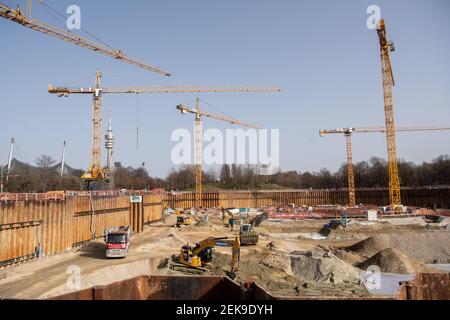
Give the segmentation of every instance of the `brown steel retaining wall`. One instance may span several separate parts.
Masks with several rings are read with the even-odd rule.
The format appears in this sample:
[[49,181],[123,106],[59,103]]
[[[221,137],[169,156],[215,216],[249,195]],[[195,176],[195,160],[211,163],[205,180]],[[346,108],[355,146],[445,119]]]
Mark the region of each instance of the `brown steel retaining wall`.
[[[143,193],[143,203],[130,203],[130,198],[119,194],[95,193],[91,200],[88,193],[79,192],[69,196],[57,194],[43,197],[28,194],[8,196],[4,193],[0,199],[0,266],[16,262],[34,257],[36,245],[41,242],[44,255],[59,253],[70,249],[75,245],[103,236],[104,230],[116,225],[130,225],[133,231],[138,232],[143,231],[143,224],[161,219],[162,202],[170,207],[185,208],[194,206],[195,197],[193,193],[166,194],[156,193]],[[203,207],[254,207],[291,204],[306,205],[347,204],[347,189],[325,190],[265,191],[247,191],[209,192],[203,194]],[[437,207],[450,208],[450,187],[439,188],[402,188],[402,204],[423,207],[433,207],[436,203]],[[357,202],[366,204],[385,205],[389,202],[387,189],[357,189]]]
[[401,282],[401,285],[398,294],[398,299],[405,300],[450,300],[450,273],[418,273],[413,280]]
[[211,276],[139,276],[137,277],[112,283],[105,286],[97,286],[74,292],[51,298],[53,300],[217,300],[221,299],[234,300],[243,300],[245,290],[241,289],[240,285],[227,277]]
[[[203,207],[242,207],[279,206],[288,205],[292,203],[298,206],[305,205],[318,205],[337,204],[344,205],[348,203],[348,191],[345,189],[328,189],[324,190],[304,190],[282,191],[229,191],[211,192],[203,193]],[[440,208],[450,208],[450,185],[449,187],[429,188],[402,188],[401,194],[402,198],[402,203],[405,205],[421,207],[432,207],[435,205]],[[382,188],[374,189],[356,189],[356,196],[357,203],[370,204],[381,206],[389,204],[389,193],[387,188]],[[184,208],[193,207],[195,204],[195,194],[190,192],[184,192],[176,194],[169,194],[165,196],[165,201],[169,207]]]
[[142,203],[130,203],[130,196],[95,196],[91,198],[87,196],[68,196],[58,200],[45,200],[11,201],[0,201],[0,266],[14,263],[34,257],[38,243],[42,245],[42,253],[46,255],[64,252],[81,243],[103,236],[105,229],[120,225],[130,225],[133,231],[138,232],[142,231],[143,224],[153,222],[161,219],[162,205],[162,194],[144,194]]
[[244,287],[227,277],[213,276],[153,276],[144,275],[112,283],[105,286],[96,286],[82,290],[61,295],[49,299],[56,300],[260,300],[360,300],[450,300],[450,274],[444,273],[418,273],[414,280],[401,283],[399,291],[394,295],[386,296],[353,297],[323,296],[276,296],[267,291],[256,283],[249,283]]

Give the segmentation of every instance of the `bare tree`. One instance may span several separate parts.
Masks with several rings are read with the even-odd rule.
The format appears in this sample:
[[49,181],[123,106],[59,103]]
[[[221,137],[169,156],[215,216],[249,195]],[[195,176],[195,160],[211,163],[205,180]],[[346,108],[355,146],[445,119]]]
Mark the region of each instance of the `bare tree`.
[[36,158],[35,163],[38,167],[43,168],[48,168],[57,162],[50,156],[45,154],[42,155]]
[[37,157],[35,161],[36,165],[40,168],[40,176],[42,184],[42,191],[46,193],[49,182],[53,181],[54,179],[54,172],[52,172],[51,167],[56,162],[51,156],[44,154],[40,155],[42,156]]

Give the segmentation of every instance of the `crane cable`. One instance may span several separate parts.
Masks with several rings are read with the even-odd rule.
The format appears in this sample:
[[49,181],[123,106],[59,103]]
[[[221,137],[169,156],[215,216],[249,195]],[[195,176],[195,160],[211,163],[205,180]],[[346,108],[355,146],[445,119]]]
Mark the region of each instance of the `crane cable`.
[[234,118],[236,118],[227,113],[214,106],[206,101],[200,98],[198,98],[198,99],[214,109],[219,112],[229,117]]
[[[47,4],[42,0],[35,0],[40,4],[41,4],[56,15],[64,20],[64,23],[67,19],[67,16],[66,16],[57,10],[53,8]],[[105,46],[112,50],[116,50],[114,48],[109,45],[101,39],[93,34],[87,30],[81,27],[80,30],[95,40],[96,40]]]

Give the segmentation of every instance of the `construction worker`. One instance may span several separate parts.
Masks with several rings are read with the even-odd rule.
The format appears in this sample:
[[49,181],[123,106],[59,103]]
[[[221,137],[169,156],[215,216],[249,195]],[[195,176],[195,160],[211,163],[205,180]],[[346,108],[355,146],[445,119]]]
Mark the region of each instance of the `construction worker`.
[[236,222],[234,218],[230,218],[229,221],[230,231],[233,231],[235,222]]
[[347,228],[348,220],[348,214],[345,212],[344,211],[342,218],[342,226],[345,228]]
[[41,243],[38,243],[37,247],[36,245],[36,249],[35,253],[37,258],[41,258],[42,256],[42,248]]
[[162,209],[162,222],[165,224],[166,223],[165,218],[166,213],[167,209],[167,207],[165,204]]

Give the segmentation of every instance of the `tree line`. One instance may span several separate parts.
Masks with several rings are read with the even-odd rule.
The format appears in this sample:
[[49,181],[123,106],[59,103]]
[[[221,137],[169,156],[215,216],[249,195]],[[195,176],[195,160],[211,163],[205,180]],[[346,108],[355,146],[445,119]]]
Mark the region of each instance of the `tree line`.
[[[224,164],[218,172],[209,171],[203,173],[203,184],[225,189],[254,189],[282,187],[296,189],[306,189],[310,188],[317,189],[346,188],[348,184],[348,167],[346,162],[334,173],[324,168],[317,172],[281,171],[269,176],[259,174],[260,169],[256,166],[232,165]],[[398,162],[399,177],[401,186],[415,187],[428,186],[450,185],[450,156],[442,155],[428,163],[416,164],[402,160]],[[362,161],[354,164],[355,187],[360,188],[388,187],[388,164],[386,160],[373,156],[369,161]],[[168,188],[182,190],[193,188],[195,184],[195,171],[193,167],[184,166],[177,170],[173,169],[165,181]]]
[[[260,175],[260,167],[247,165],[225,164],[217,171],[211,169],[202,173],[203,190],[214,189],[273,189],[277,188],[308,189],[346,188],[348,184],[347,173],[347,164],[342,164],[337,172],[332,172],[324,168],[317,172],[283,171],[279,170],[275,175]],[[83,190],[83,184],[80,178],[84,171],[70,168],[62,177],[60,173],[60,167],[49,155],[42,155],[35,160],[35,167],[15,161],[7,183],[4,176],[4,189],[9,192],[44,192],[58,190]],[[115,189],[132,189],[139,190],[146,189],[163,188],[167,190],[195,190],[195,166],[182,166],[169,172],[165,179],[151,177],[143,166],[138,168],[126,167],[115,168],[113,178]],[[424,162],[420,164],[399,160],[398,165],[401,186],[418,187],[427,186],[450,185],[450,156],[442,155],[429,162]],[[355,187],[362,188],[388,187],[388,165],[386,160],[377,157],[373,157],[366,161],[362,161],[354,164]]]

